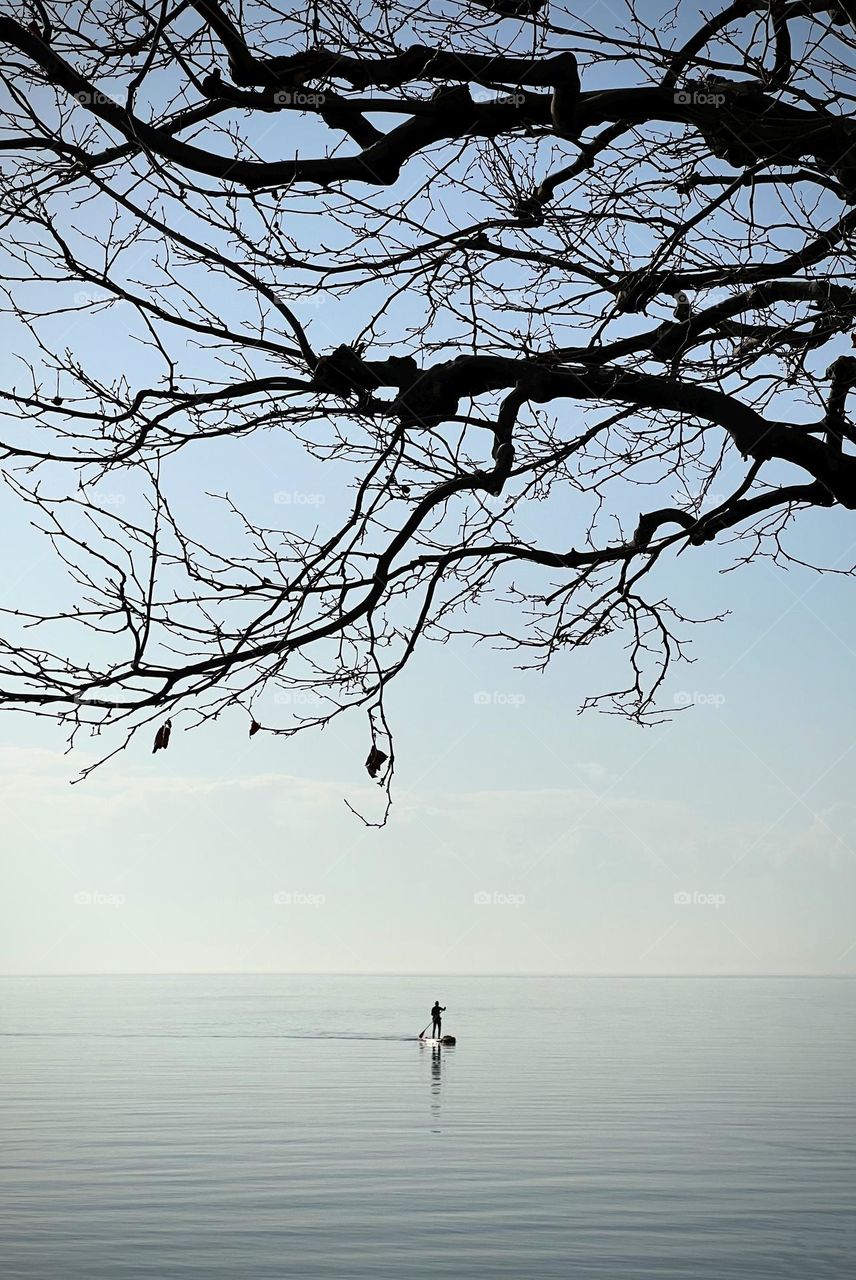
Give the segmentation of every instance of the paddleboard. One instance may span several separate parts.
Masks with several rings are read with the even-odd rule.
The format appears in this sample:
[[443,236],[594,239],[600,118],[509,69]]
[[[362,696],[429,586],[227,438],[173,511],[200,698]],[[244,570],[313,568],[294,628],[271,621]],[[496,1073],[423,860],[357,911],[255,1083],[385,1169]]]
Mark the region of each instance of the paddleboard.
[[439,1045],[456,1045],[456,1037],[449,1035],[445,1035],[439,1038],[429,1037],[424,1036],[419,1038],[424,1044]]

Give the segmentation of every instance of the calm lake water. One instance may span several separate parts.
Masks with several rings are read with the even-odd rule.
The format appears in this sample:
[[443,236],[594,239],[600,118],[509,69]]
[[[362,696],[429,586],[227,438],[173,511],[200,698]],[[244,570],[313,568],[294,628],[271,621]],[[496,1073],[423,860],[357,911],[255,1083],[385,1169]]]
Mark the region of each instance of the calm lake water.
[[[0,1115],[3,1149],[0,1273],[4,1280],[52,1280],[350,1278],[598,1277],[805,1280],[856,1275],[856,1102],[854,1098],[854,982],[847,980],[311,977],[229,976],[2,978]],[[455,1048],[433,1050],[415,1041],[436,996],[448,1006],[443,1029],[459,1036]]]

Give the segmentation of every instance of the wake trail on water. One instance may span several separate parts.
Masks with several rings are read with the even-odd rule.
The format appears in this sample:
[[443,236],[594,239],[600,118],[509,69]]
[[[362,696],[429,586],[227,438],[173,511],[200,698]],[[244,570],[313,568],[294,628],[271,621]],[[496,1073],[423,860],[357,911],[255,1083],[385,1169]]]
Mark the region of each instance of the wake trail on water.
[[313,1041],[317,1040],[403,1043],[419,1041],[420,1037],[399,1035],[344,1033],[288,1033],[252,1032],[239,1033],[215,1032],[111,1032],[64,1031],[52,1032],[24,1031],[8,1031],[0,1031],[0,1038],[62,1038],[127,1039],[232,1039],[236,1040],[253,1039],[281,1039]]

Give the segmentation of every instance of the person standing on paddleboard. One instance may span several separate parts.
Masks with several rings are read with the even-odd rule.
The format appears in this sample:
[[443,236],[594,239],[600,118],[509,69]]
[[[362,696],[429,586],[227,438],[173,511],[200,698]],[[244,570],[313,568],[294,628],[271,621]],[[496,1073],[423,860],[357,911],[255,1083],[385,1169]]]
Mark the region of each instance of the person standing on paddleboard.
[[441,1007],[437,1000],[431,1010],[432,1024],[432,1038],[441,1038],[441,1014],[445,1011],[445,1007]]

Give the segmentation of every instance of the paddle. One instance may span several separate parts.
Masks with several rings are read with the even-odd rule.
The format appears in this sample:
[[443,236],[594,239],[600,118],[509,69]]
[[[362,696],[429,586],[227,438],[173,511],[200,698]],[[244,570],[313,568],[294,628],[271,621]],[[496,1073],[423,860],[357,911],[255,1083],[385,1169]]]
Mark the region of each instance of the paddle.
[[420,1032],[418,1038],[420,1039],[424,1037],[425,1033],[432,1024],[430,1021],[423,1030],[424,1031]]

